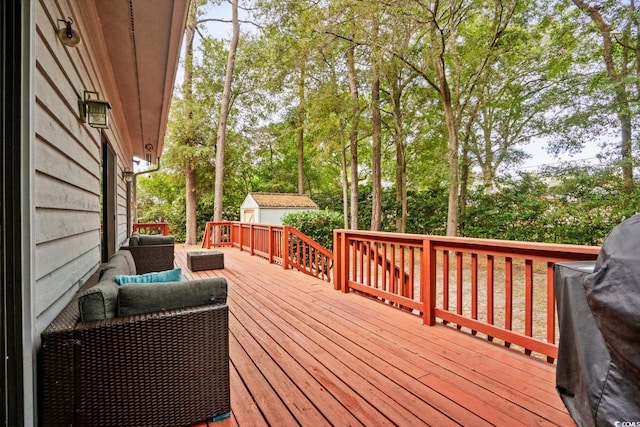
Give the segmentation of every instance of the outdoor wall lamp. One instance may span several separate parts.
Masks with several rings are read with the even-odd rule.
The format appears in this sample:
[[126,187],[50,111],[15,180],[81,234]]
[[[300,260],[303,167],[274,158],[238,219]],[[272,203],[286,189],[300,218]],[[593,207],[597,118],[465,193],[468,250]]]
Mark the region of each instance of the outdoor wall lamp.
[[123,173],[123,179],[128,183],[132,182],[134,174],[129,168],[125,167]]
[[109,129],[109,111],[111,108],[109,102],[99,99],[99,93],[97,92],[84,90],[84,100],[79,102],[80,103],[81,117],[83,122],[87,123],[92,127],[96,128]]
[[148,144],[145,145],[145,159],[147,163],[151,164],[152,156],[153,145],[148,143]]
[[66,19],[58,19],[58,22],[64,22],[64,28],[58,29],[57,34],[60,41],[65,45],[71,47],[75,47],[79,45],[81,41],[80,35],[77,31],[72,28],[73,20],[69,17]]

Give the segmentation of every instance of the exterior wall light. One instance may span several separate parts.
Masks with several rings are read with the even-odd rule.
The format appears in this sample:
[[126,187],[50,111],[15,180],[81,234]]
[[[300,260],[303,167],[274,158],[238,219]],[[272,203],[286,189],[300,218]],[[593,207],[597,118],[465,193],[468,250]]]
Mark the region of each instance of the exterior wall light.
[[72,47],[76,47],[80,44],[81,40],[80,34],[75,30],[72,27],[74,21],[69,17],[66,19],[58,19],[58,22],[63,22],[65,27],[57,30],[57,35],[60,41],[66,46]]
[[134,173],[128,168],[124,168],[123,175],[123,179],[128,183],[132,182],[133,180]]
[[145,145],[145,159],[148,164],[151,164],[152,162],[152,155],[153,145],[148,143],[148,144]]
[[83,122],[87,123],[92,127],[96,128],[109,129],[109,111],[111,108],[109,102],[99,99],[99,93],[92,91],[84,91],[84,100],[80,102],[81,117]]

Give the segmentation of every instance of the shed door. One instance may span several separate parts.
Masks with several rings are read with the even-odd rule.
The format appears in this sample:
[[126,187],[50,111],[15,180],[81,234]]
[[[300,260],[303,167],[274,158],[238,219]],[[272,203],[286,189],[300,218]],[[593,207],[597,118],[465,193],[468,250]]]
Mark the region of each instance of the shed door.
[[255,210],[253,209],[245,209],[244,211],[243,222],[250,223],[254,223],[255,221]]

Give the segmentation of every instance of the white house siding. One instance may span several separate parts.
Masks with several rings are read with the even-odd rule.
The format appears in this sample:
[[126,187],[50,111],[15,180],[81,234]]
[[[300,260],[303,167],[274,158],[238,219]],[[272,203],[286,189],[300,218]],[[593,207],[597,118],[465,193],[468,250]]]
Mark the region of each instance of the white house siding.
[[249,195],[247,195],[241,206],[240,220],[245,222],[245,211],[249,211],[253,212],[253,223],[260,223],[260,216],[259,218],[260,211],[259,206],[253,198]]
[[256,222],[265,224],[282,225],[282,217],[289,213],[301,211],[309,211],[309,208],[269,208],[261,207],[259,213],[259,217]]
[[[100,91],[100,97],[118,105],[110,99],[109,69],[103,75],[100,61],[106,57],[98,41],[91,39],[91,28],[97,24],[78,11],[78,1],[43,0],[35,2],[36,25],[35,46],[36,53],[35,88],[34,186],[35,232],[35,332],[37,336],[70,300],[73,294],[99,266],[101,257],[101,241],[100,184],[102,151],[101,132],[79,121],[78,100],[82,98],[84,90]],[[132,154],[123,152],[116,117],[112,114],[111,128],[105,134],[117,156],[116,236],[118,246],[126,237],[126,186],[122,179],[122,171]],[[56,36],[56,30],[62,26],[58,19],[72,17],[75,29],[82,35],[82,43],[76,48],[64,47]]]

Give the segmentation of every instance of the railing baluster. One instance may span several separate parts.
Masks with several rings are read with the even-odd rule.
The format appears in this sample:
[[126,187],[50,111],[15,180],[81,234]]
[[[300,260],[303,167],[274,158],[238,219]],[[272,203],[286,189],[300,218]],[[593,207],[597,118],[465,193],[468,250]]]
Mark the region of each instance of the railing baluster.
[[380,289],[380,264],[378,261],[380,258],[380,253],[379,249],[378,244],[374,244],[373,247],[373,256],[376,261],[372,263],[373,265],[373,282],[375,286],[373,286],[377,289]]
[[409,293],[407,287],[405,271],[405,245],[399,245],[400,256],[399,263],[399,272],[398,276],[401,287],[400,288],[400,293],[402,296],[409,297]]
[[[410,290],[409,297],[410,299],[414,299],[415,297],[414,283],[415,265],[415,249],[413,248],[409,248],[410,259],[409,260],[409,292]],[[422,299],[421,297],[420,300]]]
[[389,291],[388,284],[388,277],[389,271],[387,268],[387,259],[388,261],[387,252],[388,247],[387,243],[383,243],[382,274],[382,282],[381,289],[387,292]]
[[[493,326],[494,322],[494,259],[494,255],[487,255],[487,323]],[[493,337],[488,334],[488,340],[493,342]]]
[[449,251],[447,250],[442,251],[443,265],[443,309],[449,312],[450,306],[449,298],[450,296],[450,272]]
[[[471,273],[471,315],[472,319],[477,320],[478,318],[478,275],[477,254],[472,252],[471,257],[470,267]],[[472,329],[472,334],[474,335],[478,332]]]
[[[553,344],[555,343],[556,330],[555,325],[555,304],[554,281],[554,276],[553,263],[549,262],[547,264],[547,288],[546,286],[547,296],[547,342]],[[548,356],[546,360],[550,363],[553,363],[554,358]]]
[[390,293],[397,294],[398,285],[397,281],[396,270],[396,243],[391,244],[391,252],[390,269],[389,267],[390,273],[390,284],[391,286]]
[[525,262],[525,335],[529,336],[533,336],[533,264],[532,260],[527,259]]
[[[505,260],[505,329],[511,332],[512,328],[512,318],[513,308],[512,304],[513,300],[513,265],[511,257],[506,257]],[[505,341],[505,346],[510,348],[510,342]]]
[[[459,316],[463,314],[463,254],[459,250],[456,254],[456,295],[457,299],[456,312]],[[457,324],[457,329],[461,329],[461,324]]]
[[367,251],[366,256],[366,282],[367,286],[372,287],[372,265],[374,261],[372,257],[372,242],[366,242]]

